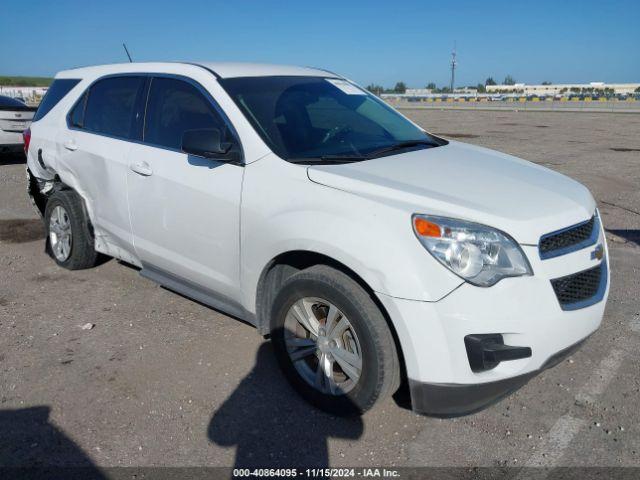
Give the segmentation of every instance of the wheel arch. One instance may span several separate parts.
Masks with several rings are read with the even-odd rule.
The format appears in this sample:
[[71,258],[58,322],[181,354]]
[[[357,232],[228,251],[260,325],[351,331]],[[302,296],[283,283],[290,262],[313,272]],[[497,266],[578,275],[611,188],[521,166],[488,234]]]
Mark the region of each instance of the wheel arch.
[[309,250],[291,250],[279,254],[270,261],[264,267],[258,280],[256,296],[256,326],[261,334],[266,335],[270,333],[270,314],[272,305],[280,287],[287,278],[299,271],[317,265],[327,265],[346,274],[362,287],[365,292],[369,295],[381,312],[386,321],[394,340],[400,363],[400,371],[402,380],[406,378],[406,371],[403,350],[394,324],[387,310],[377,296],[374,289],[352,268],[340,261],[328,255]]
[[[48,202],[53,195],[59,192],[68,192],[74,194],[77,198],[81,210],[84,217],[83,228],[87,237],[91,242],[95,242],[95,233],[92,221],[84,197],[78,193],[75,189],[63,182],[57,174],[51,181],[52,187],[42,194],[42,190],[36,190],[39,197],[34,193],[33,200],[36,207],[42,214],[42,218],[45,224],[46,229],[46,217],[45,215]],[[45,242],[45,251],[50,252],[49,236],[47,235]]]
[[[29,167],[27,167],[27,174],[28,178],[27,191],[32,201],[34,206],[43,218],[45,213],[47,203],[50,197],[56,192],[64,190],[75,190],[61,180],[57,172],[52,179],[42,179],[35,176]],[[84,203],[84,199],[82,199],[83,208],[86,214],[86,207]]]

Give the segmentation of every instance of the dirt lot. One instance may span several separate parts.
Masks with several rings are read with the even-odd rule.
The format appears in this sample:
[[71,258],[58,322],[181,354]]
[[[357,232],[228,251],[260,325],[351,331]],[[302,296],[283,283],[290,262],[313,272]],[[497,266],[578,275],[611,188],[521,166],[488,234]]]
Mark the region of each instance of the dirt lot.
[[[166,290],[139,276],[137,271],[112,260],[88,271],[68,272],[57,267],[43,252],[43,229],[25,194],[23,158],[15,157],[0,159],[0,466],[37,464],[121,466],[313,465],[556,466],[573,465],[640,466],[640,299],[640,115],[624,114],[488,112],[404,110],[407,114],[430,131],[518,155],[569,175],[586,184],[598,200],[606,228],[611,255],[612,289],[602,328],[573,357],[536,378],[514,395],[480,413],[456,419],[439,419],[417,416],[392,399],[358,420],[335,419],[310,408],[293,393],[281,377],[271,357],[270,345],[251,327]],[[89,322],[96,326],[87,331],[80,327]]]

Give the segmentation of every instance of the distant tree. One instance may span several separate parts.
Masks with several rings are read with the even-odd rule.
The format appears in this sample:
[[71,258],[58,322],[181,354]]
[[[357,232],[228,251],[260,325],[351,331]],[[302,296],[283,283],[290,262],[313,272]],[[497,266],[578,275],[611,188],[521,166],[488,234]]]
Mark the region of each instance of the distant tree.
[[436,90],[437,88],[436,84],[433,82],[431,82],[427,84],[426,89]]
[[579,93],[581,89],[579,88],[581,87],[572,87],[571,86],[570,91],[575,93]]
[[478,83],[476,87],[479,94],[480,93],[486,93],[486,87],[482,83]]
[[52,78],[41,77],[5,76],[0,76],[0,86],[26,86],[45,87],[50,85],[52,81]]
[[544,81],[543,80],[542,85],[552,85],[552,82],[548,81]]
[[370,85],[366,87],[367,90],[375,95],[380,96],[380,94],[384,92],[384,88],[382,86],[374,84],[370,84]]
[[400,81],[401,82],[397,82],[393,90],[396,93],[404,94],[406,91],[406,85],[404,82]]
[[507,75],[504,80],[503,83],[503,85],[515,85],[516,81],[511,75]]
[[485,86],[490,86],[496,85],[496,84],[495,80],[491,77],[488,77],[485,81]]
[[567,92],[569,90],[566,87],[564,88],[562,88],[559,93],[562,94]]
[[640,92],[640,86],[638,87],[633,91],[636,92]]

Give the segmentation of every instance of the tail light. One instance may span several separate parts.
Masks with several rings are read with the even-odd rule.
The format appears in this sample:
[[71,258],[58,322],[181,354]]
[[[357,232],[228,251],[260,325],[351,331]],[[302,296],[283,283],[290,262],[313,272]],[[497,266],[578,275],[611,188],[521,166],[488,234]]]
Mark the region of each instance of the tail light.
[[27,156],[31,138],[31,133],[30,128],[27,128],[27,129],[23,131],[24,148],[25,156],[26,154]]

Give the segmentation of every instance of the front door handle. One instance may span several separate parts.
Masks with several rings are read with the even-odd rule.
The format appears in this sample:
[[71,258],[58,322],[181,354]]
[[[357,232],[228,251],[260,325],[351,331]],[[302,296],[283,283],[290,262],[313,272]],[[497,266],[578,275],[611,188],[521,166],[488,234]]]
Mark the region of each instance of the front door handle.
[[64,148],[68,149],[66,150],[74,151],[78,149],[78,147],[75,141],[71,139],[72,140],[69,140],[64,143]]
[[139,161],[141,162],[137,162],[130,165],[130,169],[134,172],[140,175],[144,176],[148,176],[152,175],[153,172],[148,163],[144,161]]

